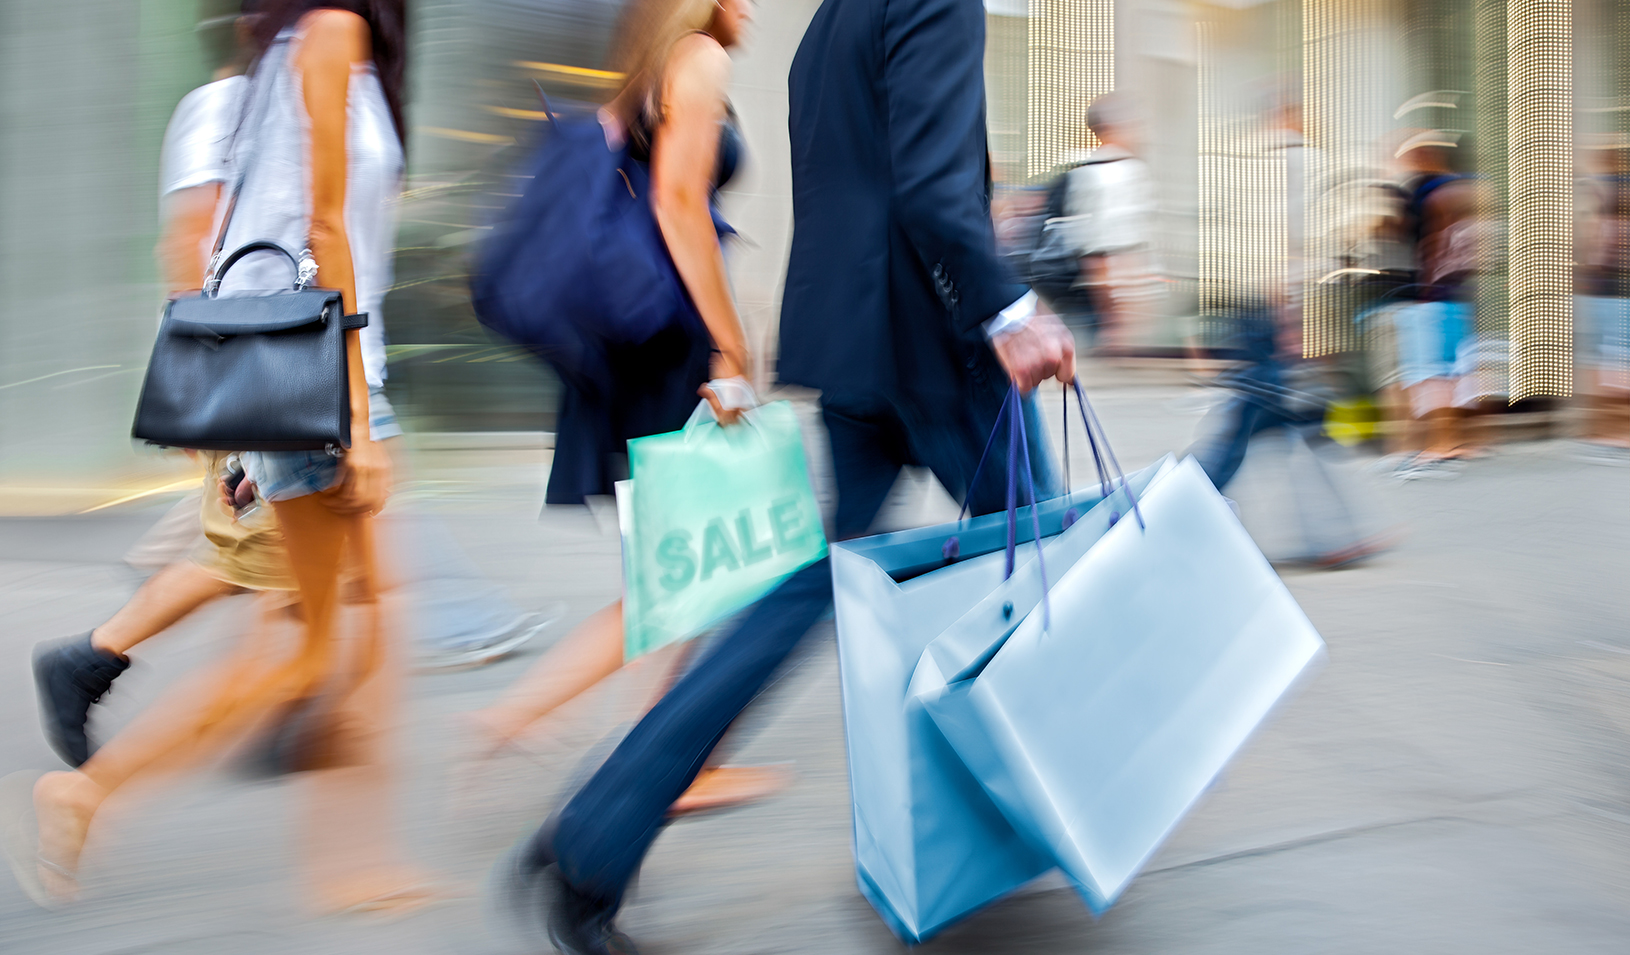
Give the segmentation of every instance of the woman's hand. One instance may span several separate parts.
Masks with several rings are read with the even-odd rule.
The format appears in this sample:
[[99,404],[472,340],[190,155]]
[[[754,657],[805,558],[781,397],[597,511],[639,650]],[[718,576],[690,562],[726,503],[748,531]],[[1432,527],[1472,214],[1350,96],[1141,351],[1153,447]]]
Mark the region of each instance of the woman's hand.
[[750,382],[750,359],[742,351],[739,358],[715,352],[712,360],[710,381],[699,388],[698,392],[709,404],[717,420],[724,425],[732,425],[740,419],[742,412],[758,403]]
[[389,455],[380,443],[370,440],[354,440],[353,445],[341,461],[340,480],[335,487],[331,505],[334,510],[347,513],[376,513],[383,509],[389,494],[391,464]]

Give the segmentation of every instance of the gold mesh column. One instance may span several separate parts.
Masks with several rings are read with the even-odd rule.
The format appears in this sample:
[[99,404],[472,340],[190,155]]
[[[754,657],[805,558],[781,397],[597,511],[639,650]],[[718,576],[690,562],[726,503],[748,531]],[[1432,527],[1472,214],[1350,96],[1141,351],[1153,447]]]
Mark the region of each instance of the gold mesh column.
[[[1476,318],[1478,333],[1488,341],[1509,341],[1510,283],[1510,261],[1506,230],[1499,227],[1508,221],[1510,188],[1509,173],[1507,43],[1506,17],[1508,0],[1476,0],[1476,75],[1478,154],[1479,171],[1486,183],[1484,217],[1491,227],[1486,231],[1480,255]],[[1485,361],[1479,366],[1480,392],[1487,394],[1511,394],[1510,371],[1506,360]]]
[[1570,0],[1509,0],[1507,7],[1508,139],[1510,234],[1510,287],[1511,401],[1538,396],[1569,396],[1572,392],[1572,244],[1573,240],[1572,15]]
[[1270,306],[1287,273],[1287,172],[1282,133],[1271,127],[1259,104],[1228,96],[1218,65],[1216,24],[1198,23],[1199,185],[1199,299],[1201,343],[1211,345],[1227,336],[1241,309],[1260,309]]
[[1046,175],[1064,161],[1071,150],[1098,145],[1085,126],[1086,109],[1094,98],[1114,88],[1114,0],[1031,0],[1029,26],[1029,125],[1027,145],[1027,172],[1033,177]]
[[1351,285],[1338,276],[1323,284],[1318,271],[1344,266],[1335,238],[1346,203],[1354,201],[1352,192],[1329,193],[1335,175],[1366,167],[1369,152],[1382,133],[1372,87],[1383,79],[1375,74],[1385,55],[1379,44],[1381,12],[1379,0],[1302,0],[1302,65],[1304,126],[1311,159],[1306,170],[1304,228],[1306,254],[1313,271],[1306,278],[1303,315],[1304,355],[1315,357],[1353,350],[1359,346],[1352,316],[1358,305]]

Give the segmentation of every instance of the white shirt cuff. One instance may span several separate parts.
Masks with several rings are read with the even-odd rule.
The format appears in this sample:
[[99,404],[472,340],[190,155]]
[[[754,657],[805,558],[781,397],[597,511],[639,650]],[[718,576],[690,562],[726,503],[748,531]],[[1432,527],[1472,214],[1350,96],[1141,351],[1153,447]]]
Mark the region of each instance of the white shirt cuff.
[[985,323],[983,327],[987,340],[994,341],[999,337],[1019,331],[1026,327],[1036,313],[1038,301],[1036,293],[1032,290],[1011,304]]

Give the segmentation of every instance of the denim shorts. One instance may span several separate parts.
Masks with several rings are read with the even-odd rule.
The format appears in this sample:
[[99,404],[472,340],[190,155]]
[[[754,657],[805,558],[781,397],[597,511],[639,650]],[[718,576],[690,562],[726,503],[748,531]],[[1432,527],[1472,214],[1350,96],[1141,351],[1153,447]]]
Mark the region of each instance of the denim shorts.
[[1472,338],[1472,308],[1468,303],[1448,301],[1416,302],[1397,308],[1393,314],[1396,334],[1400,381],[1406,388],[1432,378],[1456,378],[1468,371],[1462,360],[1462,345]]
[[[274,452],[247,452],[243,457],[247,477],[255,483],[262,498],[272,502],[292,499],[327,490],[338,482],[341,455],[324,450]],[[399,436],[402,432],[392,407],[381,389],[370,389],[369,401],[371,439],[377,441]]]

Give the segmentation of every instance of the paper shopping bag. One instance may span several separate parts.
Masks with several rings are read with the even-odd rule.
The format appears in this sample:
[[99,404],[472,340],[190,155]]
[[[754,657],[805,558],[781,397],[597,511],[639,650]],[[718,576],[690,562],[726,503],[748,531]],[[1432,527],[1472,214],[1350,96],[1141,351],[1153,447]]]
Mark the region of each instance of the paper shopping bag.
[[[1323,650],[1321,638],[1193,457],[1156,475],[1137,499],[1142,521],[1120,519],[1055,578],[1044,602],[1005,637],[988,619],[988,605],[947,627],[943,645],[926,645],[913,678],[913,694],[1009,822],[1035,852],[1048,856],[1067,874],[1096,913],[1110,906],[1269,711]],[[969,655],[981,627],[998,638],[979,655]]]
[[[857,877],[862,891],[895,933],[908,942],[920,942],[953,922],[1054,867],[1050,855],[1027,842],[995,806],[920,705],[913,701],[908,686],[923,651],[969,610],[1000,591],[1030,588],[1019,600],[1038,600],[1041,589],[1034,542],[1016,546],[1014,574],[1005,581],[1009,515],[998,513],[979,518],[833,544],[832,556],[840,666],[851,785]],[[1042,503],[1035,510],[1049,573],[1068,566],[1067,550],[1086,551],[1082,540],[1103,533],[1093,525],[1115,502],[1100,508],[1101,493],[1078,493]],[[1129,477],[1134,489],[1144,486],[1156,471],[1152,469]],[[1030,527],[1027,507],[1018,523]]]
[[806,470],[800,429],[790,403],[781,400],[745,412],[741,422],[725,427],[716,422],[703,403],[682,430],[628,441],[631,480],[618,486],[619,523],[623,531],[625,660],[689,637],[756,600],[793,573],[828,553],[820,513]]

